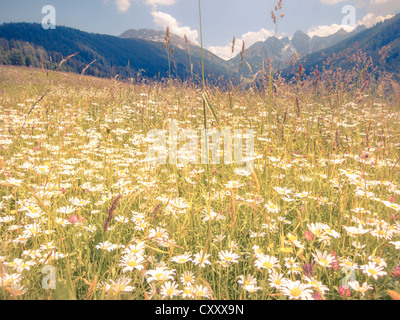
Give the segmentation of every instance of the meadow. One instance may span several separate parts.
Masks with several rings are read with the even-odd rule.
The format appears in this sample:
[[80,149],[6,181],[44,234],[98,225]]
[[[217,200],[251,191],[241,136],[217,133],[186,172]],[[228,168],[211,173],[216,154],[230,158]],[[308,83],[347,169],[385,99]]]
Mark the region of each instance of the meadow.
[[[400,85],[389,76],[382,75],[377,81],[358,70],[349,73],[337,71],[305,77],[299,69],[292,82],[266,73],[258,85],[233,85],[222,88],[172,80],[150,83],[139,81],[123,82],[52,71],[0,66],[0,299],[34,300],[59,299],[97,300],[110,299],[172,299],[265,300],[312,299],[319,300],[400,299]],[[252,173],[243,172],[237,163],[205,164],[181,157],[177,164],[149,162],[146,155],[154,140],[147,133],[154,129],[167,129],[171,120],[177,120],[178,129],[209,130],[254,130],[254,154],[243,154],[254,161]],[[178,149],[188,141],[179,141]],[[217,143],[210,140],[210,149]]]

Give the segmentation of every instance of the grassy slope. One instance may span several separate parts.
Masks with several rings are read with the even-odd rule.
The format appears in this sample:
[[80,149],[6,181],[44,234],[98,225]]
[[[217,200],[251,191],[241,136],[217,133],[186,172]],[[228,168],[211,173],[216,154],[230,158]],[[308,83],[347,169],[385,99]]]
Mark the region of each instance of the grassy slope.
[[[88,69],[87,73],[108,77],[120,74],[122,78],[130,77],[134,78],[139,70],[143,70],[142,75],[148,78],[159,78],[168,76],[168,58],[163,44],[139,39],[125,39],[108,35],[88,33],[72,28],[60,26],[53,30],[43,30],[40,24],[13,23],[0,25],[0,37],[9,40],[17,40],[29,42],[44,49],[58,62],[69,55],[79,52],[79,54],[65,63],[65,67],[79,73],[90,63],[96,59],[95,63]],[[204,60],[206,77],[211,81],[216,82],[218,77],[223,76],[227,77],[233,73],[224,61],[213,54],[209,59],[207,55]],[[188,54],[186,50],[176,48],[171,58],[171,70],[172,76],[177,76],[183,79],[191,75]],[[197,48],[193,48],[196,53],[192,58],[193,71],[197,79],[201,74],[200,59]]]

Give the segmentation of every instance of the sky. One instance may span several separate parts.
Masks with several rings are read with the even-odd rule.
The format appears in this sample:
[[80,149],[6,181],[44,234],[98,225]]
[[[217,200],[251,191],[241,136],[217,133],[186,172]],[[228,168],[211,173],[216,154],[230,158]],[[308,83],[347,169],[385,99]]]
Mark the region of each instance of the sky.
[[[279,0],[201,0],[201,14],[203,46],[224,59],[229,59],[240,51],[244,40],[246,49],[258,41],[264,41],[267,37],[275,35],[291,37],[298,29],[312,36],[316,35],[323,36],[331,34],[342,28],[350,31],[358,25],[363,24],[369,27],[400,12],[400,0],[282,0],[282,8],[274,11]],[[53,6],[55,10],[56,26],[67,26],[90,32],[118,36],[128,29],[150,28],[164,31],[168,25],[171,32],[181,36],[187,35],[188,39],[197,44],[201,42],[200,33],[199,0],[38,0],[0,0],[0,23],[11,22],[34,22],[41,23],[46,14],[42,12],[42,8],[47,5]],[[275,25],[271,16],[273,9],[277,18]],[[232,42],[235,36],[235,51],[232,55]]]

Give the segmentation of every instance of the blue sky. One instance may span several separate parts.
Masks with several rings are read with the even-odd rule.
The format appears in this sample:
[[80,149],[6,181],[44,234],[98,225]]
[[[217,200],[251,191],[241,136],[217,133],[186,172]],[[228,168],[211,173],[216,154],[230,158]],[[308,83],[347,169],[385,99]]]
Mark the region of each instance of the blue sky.
[[[163,30],[169,25],[171,32],[183,36],[185,33],[192,42],[200,43],[198,0],[40,0],[0,0],[0,23],[7,22],[34,22],[41,23],[43,16],[42,7],[46,5],[53,5],[56,10],[56,25],[70,26],[84,31],[114,35],[118,36],[127,29],[149,28]],[[274,25],[271,18],[271,12],[279,0],[202,0],[203,43],[205,47],[224,58],[229,58],[231,54],[231,44],[234,35],[236,39],[236,52],[241,50],[241,41],[245,40],[246,48],[257,41],[261,41],[274,34]],[[311,35],[317,35],[324,36],[335,32],[343,27],[342,20],[347,15],[342,13],[342,8],[347,5],[352,5],[355,9],[356,24],[364,24],[369,27],[385,18],[400,12],[400,0],[283,0],[281,13],[285,16],[278,22],[278,36],[292,36],[296,30],[301,30]],[[354,26],[343,25],[350,30]]]

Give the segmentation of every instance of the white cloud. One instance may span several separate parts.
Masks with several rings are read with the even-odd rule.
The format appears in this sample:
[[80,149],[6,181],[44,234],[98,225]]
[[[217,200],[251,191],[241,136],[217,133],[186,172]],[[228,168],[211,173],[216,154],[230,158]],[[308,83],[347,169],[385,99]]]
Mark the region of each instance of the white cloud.
[[371,0],[370,3],[372,5],[386,3],[391,1],[389,0]]
[[[197,44],[198,33],[197,30],[193,30],[189,27],[185,26],[181,26],[176,19],[172,16],[166,13],[157,10],[157,5],[164,6],[169,6],[173,5],[180,0],[115,0],[115,4],[121,13],[128,11],[132,3],[140,1],[146,5],[150,5],[153,6],[152,13],[153,21],[156,25],[165,29],[165,28],[169,27],[171,33],[183,37],[186,35],[189,40],[194,43]],[[103,3],[107,3],[109,0],[103,0]]]
[[226,60],[228,60],[233,57],[231,47],[231,45],[228,45],[224,46],[209,46],[207,49],[211,52],[223,59]]
[[232,54],[232,43],[222,46],[209,46],[207,49],[221,58],[225,60],[228,60],[237,55],[242,50],[243,40],[245,43],[245,48],[247,49],[255,43],[261,41],[265,41],[269,37],[273,36],[274,32],[271,30],[267,30],[263,28],[258,31],[251,31],[241,35],[241,38],[235,40],[234,52]]
[[332,25],[313,26],[309,29],[307,33],[311,38],[314,36],[325,37],[333,34],[337,32],[341,29],[343,29],[348,32],[349,32],[353,31],[355,27],[347,25],[332,24]]
[[[124,12],[128,11],[131,6],[131,3],[137,1],[135,2],[140,1],[147,5],[152,5],[154,9],[155,9],[157,5],[164,6],[169,6],[173,5],[180,0],[115,0],[115,3],[117,7],[119,12]],[[103,3],[107,3],[109,1],[107,0],[103,0]]]
[[129,9],[131,5],[130,0],[115,0],[115,3],[120,13],[121,12],[125,12]]
[[337,4],[341,2],[343,2],[346,0],[321,0],[319,1],[323,4],[329,5],[333,5]]
[[153,21],[156,25],[165,29],[169,27],[170,32],[174,34],[182,37],[186,34],[188,40],[198,44],[197,37],[198,39],[198,31],[196,30],[191,30],[190,27],[184,26],[180,26],[177,20],[172,16],[166,13],[159,11],[153,10],[151,14],[152,14],[153,18]]
[[[348,32],[354,31],[355,27],[360,25],[364,25],[369,28],[380,22],[393,17],[393,15],[389,15],[383,16],[372,13],[368,13],[368,14],[364,16],[361,20],[358,20],[356,26],[343,25],[335,24],[330,25],[314,26],[308,30],[307,34],[311,37],[316,36],[325,37],[331,35],[335,33],[341,29],[343,29]],[[386,1],[384,0],[375,0],[378,1]]]
[[[358,25],[363,24],[367,27],[371,27],[376,24],[385,20],[388,19],[392,18],[394,15],[388,15],[384,16],[378,15],[380,16],[373,14],[375,13],[369,13],[363,17],[363,19],[358,21]],[[383,1],[385,0],[381,0],[379,1]]]
[[169,6],[174,4],[179,0],[145,0],[145,2],[146,4],[155,6],[158,5],[165,6]]
[[251,31],[246,33],[241,36],[241,39],[245,41],[246,47],[249,47],[255,43],[260,41],[264,41],[269,37],[273,36],[274,34],[275,33],[271,30],[267,30],[263,28],[258,31],[254,32]]

